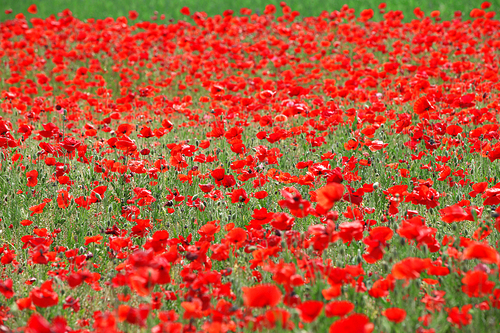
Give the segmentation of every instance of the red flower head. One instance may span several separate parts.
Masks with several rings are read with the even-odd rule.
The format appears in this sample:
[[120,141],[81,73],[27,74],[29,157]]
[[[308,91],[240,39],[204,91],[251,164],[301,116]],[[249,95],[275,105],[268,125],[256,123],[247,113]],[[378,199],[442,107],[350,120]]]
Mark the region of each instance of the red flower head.
[[259,285],[252,287],[242,287],[243,295],[244,305],[248,307],[256,307],[260,308],[268,306],[273,307],[277,305],[281,301],[282,293],[278,287],[274,285]]
[[397,323],[403,322],[406,317],[406,310],[394,307],[393,308],[389,308],[385,310],[382,314],[390,321]]
[[57,293],[53,291],[52,285],[53,281],[52,280],[48,280],[41,285],[41,287],[34,288],[30,293],[30,297],[34,305],[43,308],[51,307],[57,305],[59,300]]
[[299,310],[299,315],[301,320],[306,323],[310,323],[314,321],[320,314],[323,308],[324,303],[320,301],[310,300],[302,303],[298,306],[297,307],[298,312]]
[[331,183],[323,187],[322,187],[316,191],[316,199],[318,203],[318,207],[320,207],[324,213],[329,210],[333,207],[334,203],[342,199],[344,191],[344,185],[337,183]]
[[368,317],[363,314],[353,314],[348,317],[338,320],[331,325],[329,332],[332,333],[370,333],[374,330],[374,325],[370,322]]

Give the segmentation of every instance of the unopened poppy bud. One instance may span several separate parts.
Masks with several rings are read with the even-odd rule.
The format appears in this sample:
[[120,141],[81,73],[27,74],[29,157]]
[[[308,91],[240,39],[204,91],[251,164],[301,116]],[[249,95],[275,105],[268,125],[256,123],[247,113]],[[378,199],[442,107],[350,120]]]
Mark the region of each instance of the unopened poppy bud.
[[374,190],[377,190],[379,187],[379,183],[377,182],[376,181],[373,185]]
[[357,264],[360,264],[362,261],[362,257],[360,253],[358,253],[357,257],[356,255],[356,260]]
[[249,252],[253,252],[253,251],[257,250],[257,247],[256,247],[252,245],[253,246],[248,246],[248,248],[247,248]]

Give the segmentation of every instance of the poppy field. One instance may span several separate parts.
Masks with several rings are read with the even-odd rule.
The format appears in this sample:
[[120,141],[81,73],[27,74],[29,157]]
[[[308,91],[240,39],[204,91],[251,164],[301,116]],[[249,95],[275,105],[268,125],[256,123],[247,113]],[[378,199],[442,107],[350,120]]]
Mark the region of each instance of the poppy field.
[[211,16],[182,7],[183,21],[157,22],[140,20],[136,11],[115,19],[77,19],[69,9],[48,17],[38,17],[36,4],[0,23],[0,104],[0,332],[60,333],[67,332],[406,332],[500,332],[500,236],[500,173],[499,74],[500,24],[489,1],[468,12],[456,12],[451,20],[442,20],[439,12],[389,10],[385,4],[358,12],[346,5],[306,18],[284,2],[256,13],[246,8]]

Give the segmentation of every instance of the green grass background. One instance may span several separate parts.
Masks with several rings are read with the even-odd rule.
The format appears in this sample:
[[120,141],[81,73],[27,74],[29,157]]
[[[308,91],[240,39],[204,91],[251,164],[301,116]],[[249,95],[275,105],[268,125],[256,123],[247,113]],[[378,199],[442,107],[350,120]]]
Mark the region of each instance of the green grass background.
[[[127,16],[130,10],[136,10],[139,14],[139,20],[150,20],[157,10],[159,19],[161,14],[165,14],[167,20],[172,19],[185,19],[186,17],[180,14],[180,9],[184,6],[188,6],[192,12],[199,11],[205,12],[210,16],[220,14],[227,9],[231,9],[238,13],[241,8],[249,8],[255,11],[262,12],[267,4],[272,3],[279,7],[280,1],[272,0],[210,0],[206,1],[194,0],[173,1],[169,0],[122,1],[111,0],[1,0],[0,5],[0,20],[4,21],[19,13],[25,13],[29,17],[36,16],[27,13],[28,6],[35,3],[38,7],[37,17],[44,17],[61,12],[65,9],[70,9],[75,17],[82,19]],[[402,10],[405,15],[405,20],[410,20],[414,18],[413,9],[419,6],[427,15],[433,10],[439,10],[443,19],[451,19],[455,11],[462,11],[466,18],[473,8],[478,8],[483,1],[465,0],[443,0],[439,1],[431,0],[386,0],[387,10]],[[355,9],[358,14],[362,9],[373,8],[376,14],[374,19],[379,20],[383,18],[378,12],[378,5],[385,1],[367,0],[290,0],[285,2],[294,10],[300,12],[302,16],[315,16],[326,10],[330,12],[341,8],[344,3]],[[490,10],[499,10],[500,0],[489,1],[492,5]],[[4,14],[6,9],[12,9],[13,13],[9,15]]]

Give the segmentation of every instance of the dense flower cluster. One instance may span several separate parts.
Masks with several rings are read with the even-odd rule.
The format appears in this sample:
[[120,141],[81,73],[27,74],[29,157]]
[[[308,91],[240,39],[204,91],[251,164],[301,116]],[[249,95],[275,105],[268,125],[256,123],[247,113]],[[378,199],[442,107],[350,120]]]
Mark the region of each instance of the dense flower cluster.
[[[378,8],[385,19],[374,23],[372,9],[357,14],[347,6],[304,19],[283,2],[280,9],[270,4],[261,15],[244,8],[238,15],[229,9],[214,17],[182,8],[189,21],[166,24],[139,22],[135,11],[127,18],[80,21],[68,9],[54,17],[26,19],[22,13],[0,24],[1,85],[0,144],[1,245],[0,320],[2,333],[19,328],[31,333],[54,332],[227,332],[275,330],[349,332],[396,331],[437,332],[451,327],[476,331],[497,330],[500,313],[500,284],[499,280],[500,184],[496,177],[500,157],[499,76],[500,23],[487,2],[470,13],[457,13],[452,21],[441,21],[437,11],[428,16],[417,8],[414,19],[404,24],[402,12]],[[27,10],[36,14],[35,4]]]

